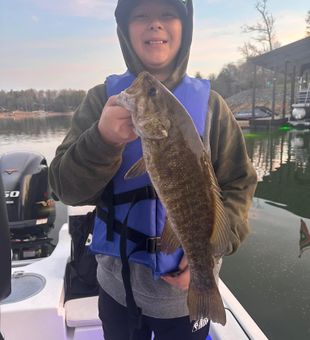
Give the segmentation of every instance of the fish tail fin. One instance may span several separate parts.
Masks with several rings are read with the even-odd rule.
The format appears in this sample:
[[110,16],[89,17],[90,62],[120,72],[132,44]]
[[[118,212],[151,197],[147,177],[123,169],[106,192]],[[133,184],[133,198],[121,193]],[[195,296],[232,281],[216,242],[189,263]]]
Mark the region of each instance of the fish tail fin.
[[189,288],[188,295],[188,304],[190,319],[191,321],[196,320],[203,318],[207,318],[212,321],[224,325],[226,324],[226,314],[224,306],[218,289],[216,284],[210,289],[203,289],[205,290],[198,289],[191,283]]

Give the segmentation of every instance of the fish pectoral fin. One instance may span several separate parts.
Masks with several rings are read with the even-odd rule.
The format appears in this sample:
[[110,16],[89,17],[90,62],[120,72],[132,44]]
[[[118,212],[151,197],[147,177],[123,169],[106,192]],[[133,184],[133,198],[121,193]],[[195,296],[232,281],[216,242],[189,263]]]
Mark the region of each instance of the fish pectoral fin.
[[124,179],[128,179],[137,177],[143,175],[146,171],[146,167],[145,162],[143,158],[141,158],[128,170],[124,177]]
[[166,221],[161,237],[161,251],[167,254],[171,254],[172,253],[178,248],[181,246],[180,242],[173,230],[168,219],[166,219]]

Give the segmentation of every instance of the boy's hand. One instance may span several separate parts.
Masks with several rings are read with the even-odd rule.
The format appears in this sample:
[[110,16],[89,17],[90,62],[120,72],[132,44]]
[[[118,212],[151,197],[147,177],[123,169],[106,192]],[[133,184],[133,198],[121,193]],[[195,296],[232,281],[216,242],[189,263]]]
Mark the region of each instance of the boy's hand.
[[190,278],[190,273],[188,265],[188,261],[186,255],[184,255],[181,260],[179,266],[179,270],[176,272],[169,274],[168,274],[161,276],[161,280],[162,279],[168,283],[182,290],[188,290],[189,286]]
[[103,140],[110,144],[115,145],[125,144],[134,140],[138,137],[135,133],[133,129],[134,127],[131,119],[131,115],[129,111],[120,106],[116,105],[116,96],[110,96],[104,107],[98,124],[98,128]]

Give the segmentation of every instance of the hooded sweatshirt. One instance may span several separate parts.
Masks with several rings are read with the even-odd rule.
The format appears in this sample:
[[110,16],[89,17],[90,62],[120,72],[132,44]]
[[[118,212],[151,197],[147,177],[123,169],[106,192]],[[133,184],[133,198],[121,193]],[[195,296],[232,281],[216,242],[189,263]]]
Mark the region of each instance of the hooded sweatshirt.
[[[107,143],[102,139],[98,129],[98,122],[103,108],[107,100],[105,84],[101,84],[89,90],[86,96],[74,114],[70,130],[61,145],[57,148],[55,157],[50,166],[49,178],[51,187],[55,195],[66,204],[73,205],[79,205],[96,204],[100,198],[105,187],[117,171],[122,161],[122,153],[125,146],[113,146]],[[222,193],[224,207],[229,218],[232,232],[231,244],[227,255],[234,252],[249,232],[248,217],[248,212],[256,186],[256,173],[247,155],[244,140],[240,129],[225,101],[215,92],[211,90],[204,140],[205,145],[211,157],[212,162]],[[188,315],[186,296],[187,292],[178,290],[162,280],[153,280],[151,269],[139,264],[130,263],[132,288],[137,305],[141,308],[144,315],[159,318],[173,318]],[[182,44],[176,59],[174,71],[169,76],[164,83],[171,91],[180,82],[186,73],[192,37],[193,17],[192,0],[169,0],[173,3],[179,2],[186,7],[186,11],[181,12],[182,26]],[[103,255],[97,255],[98,267],[98,281],[102,288],[115,300],[125,306],[125,294],[121,274],[121,263],[119,259]],[[138,0],[119,0],[116,11],[117,31],[124,59],[128,69],[132,74],[137,75],[144,67],[131,47],[128,37],[128,8]],[[219,272],[219,267],[215,265],[215,271]]]
[[[192,42],[193,24],[193,10],[192,1],[174,0],[166,0],[166,2],[176,5],[179,10],[180,17],[182,21],[182,44],[175,61],[175,67],[173,73],[162,83],[171,90],[180,82],[186,73],[187,66],[189,58],[191,42]],[[128,33],[128,23],[129,11],[135,7],[139,2],[139,0],[119,0],[115,13],[117,24],[117,32],[124,59],[128,69],[132,74],[137,75],[142,71],[145,70],[131,46]]]

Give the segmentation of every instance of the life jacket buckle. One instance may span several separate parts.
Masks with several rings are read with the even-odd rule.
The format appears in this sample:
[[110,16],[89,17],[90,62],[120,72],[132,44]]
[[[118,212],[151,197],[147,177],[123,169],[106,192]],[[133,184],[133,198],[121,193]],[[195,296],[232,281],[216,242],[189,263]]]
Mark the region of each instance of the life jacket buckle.
[[160,252],[161,248],[161,237],[150,237],[146,239],[146,251],[150,253],[155,253]]

